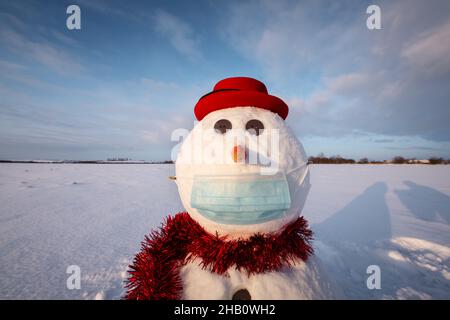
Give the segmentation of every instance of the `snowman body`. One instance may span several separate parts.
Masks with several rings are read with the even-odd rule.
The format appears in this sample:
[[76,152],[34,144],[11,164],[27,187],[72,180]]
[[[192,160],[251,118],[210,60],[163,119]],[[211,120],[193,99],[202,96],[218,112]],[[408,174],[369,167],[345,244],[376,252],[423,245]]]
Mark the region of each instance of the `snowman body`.
[[296,264],[278,271],[264,273],[248,276],[245,272],[239,271],[234,268],[230,268],[226,275],[218,275],[202,268],[200,260],[196,260],[185,265],[181,270],[181,274],[183,285],[183,299],[190,300],[232,300],[240,290],[247,290],[249,294],[249,298],[253,300],[299,300],[334,299],[339,297],[335,285],[328,277],[319,260],[315,256],[311,256],[307,262],[300,261]]
[[[245,239],[256,233],[275,233],[289,223],[298,218],[306,199],[310,186],[306,155],[301,144],[279,116],[271,111],[246,106],[220,110],[210,113],[194,128],[181,147],[176,164],[177,183],[182,202],[192,218],[198,222],[206,231],[233,239]],[[306,261],[296,261],[293,265],[275,271],[252,275],[231,266],[224,275],[218,275],[203,267],[201,259],[196,259],[183,266],[180,273],[183,284],[183,299],[232,299],[239,290],[247,290],[251,299],[330,299],[335,297],[335,289],[316,257],[312,256]],[[195,176],[230,176],[235,179],[254,173],[271,176],[281,172],[285,177],[289,186],[291,205],[283,214],[275,219],[255,224],[230,224],[213,221],[202,215],[191,203]],[[243,140],[247,143],[243,149],[248,153],[255,152],[262,163],[248,163],[250,156],[245,154],[235,161],[234,152],[236,144],[240,144]],[[263,125],[265,130],[257,136],[246,130],[246,124],[253,120],[259,120]],[[231,122],[231,128],[224,134],[214,129],[214,125],[223,119]],[[276,145],[272,139],[277,139]],[[196,157],[201,153],[203,157]],[[243,138],[238,136],[244,134]]]

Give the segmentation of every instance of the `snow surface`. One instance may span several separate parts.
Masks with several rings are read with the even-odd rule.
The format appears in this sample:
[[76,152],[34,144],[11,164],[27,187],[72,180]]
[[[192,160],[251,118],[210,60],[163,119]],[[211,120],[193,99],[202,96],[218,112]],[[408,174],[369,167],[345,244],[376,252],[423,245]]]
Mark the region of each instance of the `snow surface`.
[[[2,163],[0,169],[0,298],[45,299],[119,299],[124,292],[123,287],[127,266],[137,251],[144,236],[152,228],[159,226],[165,216],[183,210],[176,186],[168,177],[174,175],[174,165],[115,164],[24,164]],[[349,299],[450,299],[450,166],[406,165],[312,165],[311,170],[311,189],[304,210],[304,215],[310,222],[315,233],[316,256]],[[81,290],[67,290],[66,281],[69,276],[66,272],[68,265],[78,265],[81,269]],[[381,290],[368,290],[366,284],[368,265],[378,265],[381,270]]]

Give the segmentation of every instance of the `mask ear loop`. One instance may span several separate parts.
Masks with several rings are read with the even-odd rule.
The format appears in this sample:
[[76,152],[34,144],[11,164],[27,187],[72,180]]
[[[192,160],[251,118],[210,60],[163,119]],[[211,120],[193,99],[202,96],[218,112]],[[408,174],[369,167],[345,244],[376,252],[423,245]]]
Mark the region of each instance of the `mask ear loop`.
[[293,168],[286,172],[286,175],[288,175],[293,172],[302,168],[306,166],[307,168],[309,165],[309,163],[307,162],[305,162],[301,164],[296,167]]
[[[296,171],[305,167],[307,168],[301,177],[300,182],[296,191],[292,198],[293,199],[295,199],[295,197],[300,190],[302,190],[303,186],[304,185],[306,176],[309,174],[309,164],[310,163],[306,162],[298,166],[294,168],[293,168],[286,172],[286,176]],[[288,217],[289,215],[287,214],[288,210],[285,210],[284,215],[284,217]],[[308,190],[309,192],[309,188],[308,186]]]

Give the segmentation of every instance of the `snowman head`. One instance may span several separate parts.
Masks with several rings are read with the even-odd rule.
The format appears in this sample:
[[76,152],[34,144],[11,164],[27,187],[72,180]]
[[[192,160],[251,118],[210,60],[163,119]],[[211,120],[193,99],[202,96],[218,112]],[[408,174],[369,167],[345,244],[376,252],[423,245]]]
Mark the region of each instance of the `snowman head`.
[[301,144],[284,122],[288,112],[288,106],[280,99],[268,94],[265,85],[261,82],[252,78],[239,77],[225,79],[216,84],[213,91],[200,99],[195,108],[195,114],[199,121],[183,142],[176,163],[176,179],[182,203],[191,217],[208,231],[233,238],[245,238],[257,233],[275,232],[298,217],[302,210],[310,187],[306,155]]

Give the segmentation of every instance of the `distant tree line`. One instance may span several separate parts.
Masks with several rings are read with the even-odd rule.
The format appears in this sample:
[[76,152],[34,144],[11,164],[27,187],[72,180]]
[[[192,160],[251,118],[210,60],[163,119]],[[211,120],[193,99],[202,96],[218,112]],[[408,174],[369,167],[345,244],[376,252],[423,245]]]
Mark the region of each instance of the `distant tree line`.
[[133,159],[129,158],[124,158],[118,157],[116,158],[107,158],[107,161],[130,161]]
[[337,156],[327,157],[323,155],[319,155],[315,157],[313,156],[309,157],[308,159],[310,163],[319,164],[353,164],[357,162],[353,159],[347,159],[340,156]]
[[438,164],[450,164],[450,159],[446,160],[440,157],[432,157],[428,159],[423,159],[419,160],[415,158],[408,159],[401,156],[396,156],[391,160],[386,162],[397,164],[429,164],[433,165]]
[[322,153],[316,156],[312,156],[308,158],[308,162],[312,164],[384,164],[388,163],[397,164],[429,164],[433,165],[438,164],[450,164],[450,159],[446,160],[440,157],[432,157],[428,159],[421,159],[419,160],[415,158],[408,159],[401,156],[396,156],[390,160],[378,161],[370,160],[367,158],[362,158],[358,160],[350,159],[339,156],[339,155],[335,156],[327,157]]
[[[308,163],[315,164],[428,164],[432,165],[443,164],[450,164],[450,159],[446,160],[441,157],[433,157],[426,159],[420,159],[410,158],[410,159],[400,156],[396,156],[389,160],[377,161],[366,158],[367,157],[356,160],[349,158],[345,158],[338,155],[334,156],[328,157],[322,153],[316,156],[312,156],[308,158]],[[110,163],[131,164],[174,164],[174,161],[170,160],[156,161],[150,161],[140,160],[134,161],[129,158],[109,158],[106,160],[6,160],[0,159],[0,163],[62,163],[85,164],[106,164]]]
[[155,161],[151,161],[139,160],[135,161],[129,159],[125,161],[125,158],[121,160],[117,159],[113,160],[112,159],[102,160],[8,160],[0,159],[0,163],[24,163],[45,164],[174,164],[173,160]]

